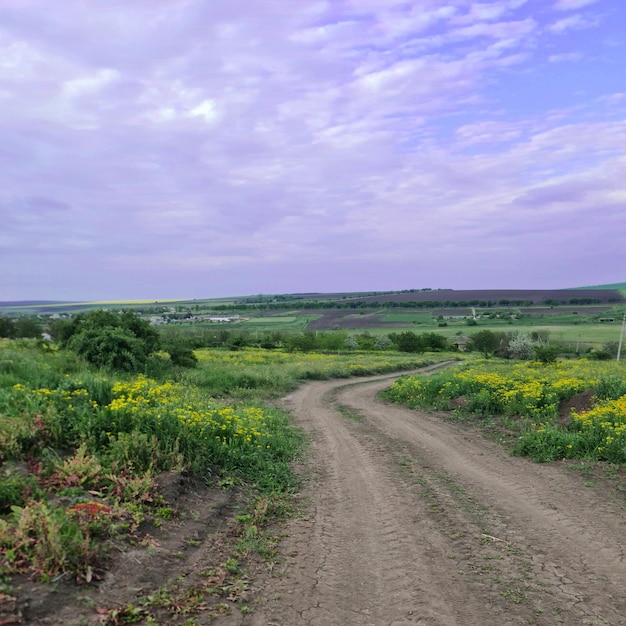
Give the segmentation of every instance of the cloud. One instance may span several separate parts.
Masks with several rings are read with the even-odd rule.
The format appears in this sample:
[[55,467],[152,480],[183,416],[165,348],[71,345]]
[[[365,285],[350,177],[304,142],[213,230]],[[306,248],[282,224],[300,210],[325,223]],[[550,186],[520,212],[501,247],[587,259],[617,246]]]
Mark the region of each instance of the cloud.
[[548,27],[548,30],[554,33],[560,34],[570,30],[578,30],[590,28],[597,23],[596,19],[587,17],[580,14],[577,14],[561,19],[555,22]]
[[[520,0],[470,3],[464,0],[304,2],[287,12],[283,1],[211,3],[204,0],[113,2],[95,5],[71,0],[52,13],[42,0],[0,6],[0,134],[0,165],[6,177],[0,200],[0,250],[15,268],[12,294],[66,297],[79,290],[83,297],[141,297],[137,287],[153,285],[149,297],[221,289],[223,293],[255,292],[298,283],[288,270],[302,270],[300,289],[324,278],[319,268],[336,267],[329,279],[348,287],[360,262],[366,276],[385,278],[379,267],[409,283],[419,279],[406,268],[423,268],[426,283],[437,257],[439,277],[448,284],[469,258],[477,269],[492,267],[494,255],[502,255],[502,276],[531,248],[552,236],[584,246],[586,234],[575,231],[596,207],[604,207],[603,224],[618,218],[625,138],[618,80],[607,80],[583,104],[567,97],[572,85],[560,80],[579,56],[603,79],[612,76],[588,52],[605,22],[578,12],[558,20]],[[561,10],[576,10],[575,2],[560,2]],[[576,33],[575,48],[566,34]]]
[[550,55],[548,57],[548,61],[551,63],[557,63],[574,61],[578,61],[583,58],[583,54],[580,52],[567,52]]
[[492,121],[485,121],[465,125],[457,128],[456,133],[457,138],[462,144],[467,145],[482,143],[501,143],[514,141],[520,138],[524,132],[523,124]]
[[64,97],[71,99],[100,92],[105,87],[115,81],[119,76],[119,71],[108,68],[104,68],[96,71],[94,74],[69,80],[63,84],[62,91]]
[[554,6],[555,9],[560,11],[575,10],[595,3],[599,0],[557,0]]

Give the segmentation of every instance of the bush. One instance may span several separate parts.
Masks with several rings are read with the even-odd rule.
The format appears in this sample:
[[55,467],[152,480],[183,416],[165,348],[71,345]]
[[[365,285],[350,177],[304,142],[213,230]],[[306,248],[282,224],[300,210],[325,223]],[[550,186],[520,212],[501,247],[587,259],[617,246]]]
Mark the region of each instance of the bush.
[[600,377],[596,390],[596,395],[599,400],[616,400],[625,395],[626,395],[626,380],[621,376],[613,374]]
[[186,348],[182,346],[178,346],[169,350],[169,352],[172,364],[183,367],[192,368],[197,367],[198,359],[195,354],[190,348]]
[[556,363],[559,352],[559,347],[552,345],[538,345],[533,348],[535,359],[542,363],[547,364]]
[[411,331],[405,331],[400,333],[391,333],[389,337],[397,347],[398,351],[402,352],[417,353],[424,352],[425,347],[421,337]]
[[99,329],[90,329],[83,331],[72,337],[68,343],[68,347],[82,356],[91,363],[97,366],[126,371],[136,371],[142,369],[147,362],[148,354],[145,343],[123,328],[106,327]]
[[500,347],[503,337],[502,333],[498,333],[488,330],[483,330],[471,335],[468,344],[468,349],[480,352],[486,358],[490,358],[496,351]]
[[533,357],[534,349],[536,345],[529,334],[523,333],[517,333],[510,337],[508,344],[508,357],[512,359],[523,360],[529,360]]
[[59,333],[63,345],[77,353],[96,366],[125,371],[137,371],[145,369],[148,357],[159,348],[159,336],[149,323],[128,310],[119,315],[109,311],[97,311],[84,315],[78,315],[67,325],[60,327]]

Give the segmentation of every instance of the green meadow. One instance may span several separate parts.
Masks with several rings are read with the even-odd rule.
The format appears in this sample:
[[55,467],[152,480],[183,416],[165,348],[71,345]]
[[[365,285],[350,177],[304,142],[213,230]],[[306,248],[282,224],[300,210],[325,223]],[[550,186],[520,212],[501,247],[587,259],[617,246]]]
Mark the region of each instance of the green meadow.
[[121,371],[93,366],[71,350],[46,341],[5,339],[0,342],[0,554],[4,578],[23,573],[45,581],[72,575],[80,584],[89,583],[106,562],[108,546],[134,541],[140,524],[158,524],[160,517],[173,515],[168,504],[157,495],[156,484],[162,472],[184,472],[215,485],[245,485],[269,502],[279,502],[299,486],[290,464],[304,445],[304,435],[290,424],[289,415],[272,403],[304,381],[412,369],[450,356],[353,351],[349,354],[291,353],[279,350],[247,349],[197,349],[195,368],[174,366],[166,353],[154,353],[142,366],[143,372]]

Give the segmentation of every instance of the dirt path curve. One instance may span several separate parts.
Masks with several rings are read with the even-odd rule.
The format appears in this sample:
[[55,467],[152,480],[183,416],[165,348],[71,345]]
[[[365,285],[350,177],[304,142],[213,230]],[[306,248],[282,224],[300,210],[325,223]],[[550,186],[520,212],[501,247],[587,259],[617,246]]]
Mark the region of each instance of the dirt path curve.
[[224,622],[255,626],[398,626],[406,624],[476,626],[525,624],[562,625],[589,624],[626,625],[626,528],[624,504],[613,496],[582,488],[580,479],[558,465],[542,465],[509,456],[499,446],[462,427],[446,422],[436,415],[405,409],[376,400],[377,394],[391,383],[389,375],[354,383],[331,381],[305,385],[286,400],[298,424],[314,435],[308,461],[311,478],[305,493],[309,503],[305,518],[290,522],[282,548],[285,560],[264,583],[252,615],[224,618]]

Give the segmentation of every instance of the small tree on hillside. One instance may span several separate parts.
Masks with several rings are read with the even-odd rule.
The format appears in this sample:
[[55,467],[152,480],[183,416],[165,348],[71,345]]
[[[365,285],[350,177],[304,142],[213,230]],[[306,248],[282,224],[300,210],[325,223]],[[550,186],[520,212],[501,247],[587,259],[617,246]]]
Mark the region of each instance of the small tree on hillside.
[[400,333],[391,333],[389,336],[390,340],[397,346],[398,351],[413,353],[419,353],[424,352],[424,344],[421,338],[416,334],[411,331],[405,331]]
[[393,343],[388,336],[382,335],[376,336],[375,345],[375,350],[387,350],[392,347]]
[[501,345],[502,335],[489,330],[483,330],[471,335],[467,344],[469,349],[481,352],[485,358],[491,358]]
[[528,333],[516,333],[510,337],[508,344],[508,357],[512,359],[527,360],[531,359],[533,356],[536,343]]
[[16,329],[14,321],[8,317],[0,317],[0,338],[11,338],[15,337],[16,333]]
[[448,341],[445,336],[434,332],[428,333],[423,333],[420,338],[426,350],[433,351],[444,351],[449,349]]
[[119,327],[104,327],[99,329],[91,328],[78,333],[72,337],[68,343],[68,347],[82,356],[93,365],[126,371],[138,371],[145,366],[149,354],[146,344],[127,330]]
[[160,347],[159,336],[157,332],[147,321],[143,320],[131,311],[126,311],[120,314],[109,311],[101,310],[75,316],[68,325],[62,326],[63,346],[76,352],[96,366],[129,371],[137,371],[145,367],[148,357]]
[[24,316],[17,319],[15,323],[15,336],[18,338],[41,338],[42,334],[42,327],[39,321],[35,318],[27,316]]

